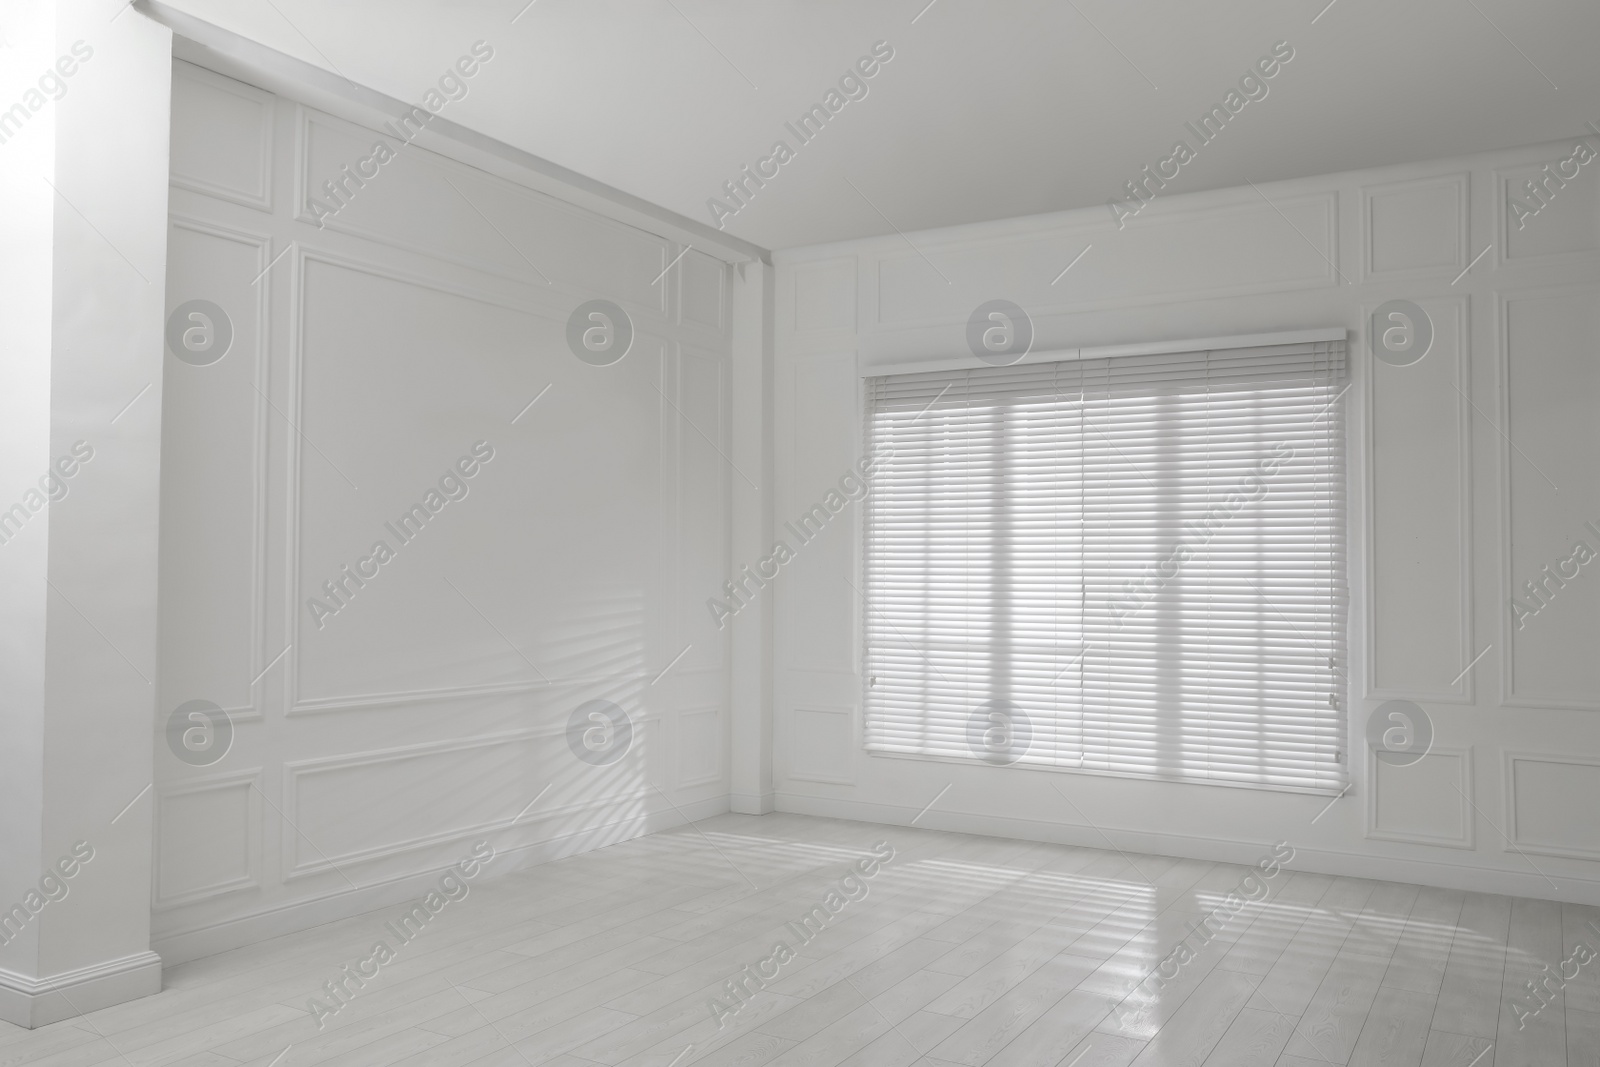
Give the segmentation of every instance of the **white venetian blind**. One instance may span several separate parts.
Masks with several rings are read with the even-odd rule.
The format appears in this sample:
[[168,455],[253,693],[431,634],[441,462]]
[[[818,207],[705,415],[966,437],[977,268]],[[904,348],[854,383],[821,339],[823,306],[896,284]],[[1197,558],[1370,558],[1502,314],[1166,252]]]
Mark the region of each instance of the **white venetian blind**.
[[880,455],[867,502],[865,588],[867,748],[878,753],[969,759],[1151,778],[1315,791],[1340,789],[1345,780],[1341,695],[1345,676],[1344,341],[1076,360],[871,378],[867,382],[869,447]]

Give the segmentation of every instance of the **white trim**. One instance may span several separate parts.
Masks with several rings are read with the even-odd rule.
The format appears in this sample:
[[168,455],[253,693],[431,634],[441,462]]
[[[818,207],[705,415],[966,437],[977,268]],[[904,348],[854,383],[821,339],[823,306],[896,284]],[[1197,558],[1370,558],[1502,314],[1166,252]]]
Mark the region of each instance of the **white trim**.
[[1448,748],[1436,745],[1431,746],[1421,759],[1448,758],[1457,760],[1460,768],[1455,786],[1460,794],[1459,816],[1462,832],[1458,837],[1440,836],[1421,833],[1413,834],[1378,829],[1380,798],[1378,784],[1379,761],[1377,746],[1369,742],[1366,748],[1365,776],[1369,786],[1366,792],[1364,834],[1367,839],[1400,843],[1454,848],[1472,851],[1476,849],[1476,817],[1472,799],[1475,794],[1474,777],[1474,751],[1471,745],[1461,748]]
[[[1361,302],[1362,321],[1368,324],[1362,358],[1362,413],[1356,424],[1361,446],[1360,468],[1363,480],[1359,493],[1362,507],[1358,521],[1353,507],[1349,512],[1352,534],[1359,528],[1366,554],[1359,569],[1352,564],[1347,574],[1358,574],[1354,584],[1360,586],[1364,655],[1361,677],[1366,699],[1379,701],[1401,699],[1422,702],[1473,705],[1477,702],[1476,670],[1464,670],[1451,688],[1411,689],[1378,686],[1377,679],[1377,627],[1378,589],[1374,547],[1377,543],[1376,464],[1376,362],[1371,355],[1370,324],[1377,300]],[[1473,577],[1476,562],[1473,520],[1474,493],[1477,465],[1472,444],[1471,295],[1432,297],[1425,302],[1453,305],[1457,343],[1454,363],[1460,503],[1457,534],[1461,557],[1460,580],[1459,664],[1469,665],[1476,654],[1476,603]],[[1358,469],[1352,452],[1350,470]]]
[[[1513,570],[1514,534],[1513,498],[1522,479],[1545,481],[1546,475],[1526,473],[1527,461],[1512,454],[1512,443],[1519,431],[1512,424],[1512,365],[1514,357],[1510,345],[1510,306],[1516,302],[1581,300],[1592,301],[1597,288],[1592,280],[1561,284],[1527,285],[1492,289],[1494,373],[1498,396],[1496,416],[1500,433],[1496,445],[1499,479],[1495,490],[1498,509],[1500,575],[1494,611],[1499,622],[1501,661],[1499,702],[1502,707],[1547,710],[1600,711],[1600,694],[1592,691],[1587,695],[1532,693],[1518,690],[1517,652],[1519,628],[1512,627],[1511,601],[1517,596],[1516,579],[1522,575]],[[1571,526],[1559,532],[1565,536],[1574,532]],[[1580,536],[1584,527],[1575,527]]]
[[[344,875],[341,864],[352,865],[409,853],[424,848],[510,830],[522,820],[522,814],[501,816],[471,825],[446,828],[426,834],[376,844],[332,856],[313,845],[321,857],[310,861],[301,857],[301,844],[310,840],[299,830],[300,780],[313,776],[476,749],[502,747],[516,743],[543,740],[553,742],[566,735],[566,723],[551,723],[542,726],[500,733],[470,736],[376,750],[282,762],[281,818],[297,832],[282,835],[280,878],[284,885],[309,875],[332,870]],[[566,806],[562,812],[588,811],[612,802],[612,798],[601,798]],[[636,715],[632,721],[637,736],[646,725],[662,722],[661,714]],[[642,793],[621,798],[630,800],[648,796]]]
[[730,811],[734,813],[759,816],[771,814],[778,810],[775,803],[775,792],[769,792],[758,794],[736,792],[729,795]]
[[[863,752],[864,716],[858,720],[855,705],[807,701],[790,706],[783,717],[781,759],[775,757],[775,772],[784,781],[801,781],[830,785],[857,786],[856,760],[858,752]],[[849,739],[841,756],[848,768],[842,773],[830,773],[824,768],[796,769],[794,757],[797,747],[793,736],[798,729],[797,719],[802,713],[843,717],[846,721],[846,732]]]
[[[522,177],[524,184],[601,215],[695,248],[728,262],[771,261],[768,250],[444,118],[436,115],[417,141],[426,148],[503,176],[508,169]],[[411,105],[175,8],[162,0],[136,0],[136,9],[173,32],[173,55],[194,65],[316,107],[352,121],[395,118],[412,110]]]
[[35,978],[0,968],[0,1020],[31,1029],[158,993],[161,988],[162,958],[154,952],[145,951],[41,978]]
[[[1058,765],[1020,761],[1006,766],[1004,770],[1128,780],[1156,785],[1214,787],[1233,789],[1254,790],[1263,793],[1263,800],[1273,794],[1294,794],[1318,797],[1340,797],[1351,794],[1354,787],[1348,782],[1331,781],[1320,787],[1263,784],[1259,782],[1224,779],[1180,778],[1158,777],[1151,774],[1089,768],[1068,764]],[[981,759],[925,753],[865,749],[865,718],[858,734],[858,749],[869,759],[903,760],[969,767],[991,767]],[[791,774],[786,777],[798,781],[833,781],[828,779],[811,779]]]
[[606,678],[564,680],[560,683],[541,681],[528,681],[449,686],[435,688],[361,694],[339,695],[296,700],[283,714],[287,717],[319,713],[396,707],[425,703],[439,703],[514,695],[553,688],[559,684],[573,688],[616,680],[613,676]]
[[1559,844],[1535,841],[1523,836],[1518,829],[1517,790],[1517,764],[1522,762],[1589,767],[1600,767],[1600,757],[1508,749],[1503,751],[1502,787],[1505,830],[1501,835],[1500,848],[1504,853],[1534,854],[1594,861],[1600,860],[1600,850],[1570,847]]
[[[1563,869],[1552,873],[1557,888],[1534,871],[1466,866],[1457,861],[1418,859],[1416,846],[1388,845],[1383,854],[1331,848],[1296,848],[1296,856],[1285,868],[1344,877],[1353,877],[1600,906],[1600,880]],[[1236,864],[1253,864],[1270,845],[1270,841],[1156,832],[1061,821],[958,811],[937,804],[918,820],[918,829],[1075,845],[1105,851],[1124,849],[1146,854]],[[896,826],[907,826],[918,811],[913,805],[835,799],[782,791],[775,796],[779,812]]]
[[[423,892],[446,867],[441,865],[352,889],[340,882],[341,888],[251,914],[165,932],[153,932],[151,940],[170,964],[182,963],[399,904]],[[685,825],[685,820],[699,821],[730,811],[726,796],[683,802],[671,809],[648,810],[648,798],[642,793],[623,801],[639,800],[638,812],[528,843],[503,846],[495,842],[496,833],[485,834],[497,848],[489,873],[494,877]],[[565,817],[578,809],[571,808],[540,814],[538,818]],[[595,802],[582,807],[592,811]],[[537,821],[530,817],[523,826]]]
[[[1431,278],[1467,267],[1470,248],[1471,169],[1466,169],[1434,175],[1391,181],[1367,183],[1359,185],[1359,267],[1363,282],[1387,283],[1402,280]],[[1413,191],[1453,187],[1456,195],[1456,208],[1453,233],[1456,247],[1451,263],[1383,270],[1373,268],[1374,235],[1373,226],[1373,204],[1379,198]]]
[[[155,875],[153,879],[151,907],[153,912],[194,903],[246,889],[257,890],[261,889],[262,824],[261,799],[264,795],[259,788],[264,768],[258,766],[237,771],[176,780],[156,786],[156,817],[152,820]],[[168,821],[161,805],[170,798],[201,793],[216,793],[241,787],[246,787],[244,851],[245,872],[212,883],[169,894],[165,889],[165,873],[163,869],[163,831]]]
[[[727,761],[724,757],[725,741],[727,731],[722,707],[716,703],[679,709],[676,714],[677,740],[677,749],[674,762],[677,773],[677,788],[682,789],[722,783],[726,776]],[[710,773],[696,777],[687,777],[683,775],[685,722],[694,717],[712,715],[716,749],[712,762],[714,766]]]
[[[1348,332],[1343,326],[1266,333],[1032,351],[1018,363],[1032,364],[1102,358],[1272,346],[1347,340]],[[858,359],[859,377],[866,378],[897,374],[990,368],[995,365],[971,356],[910,362],[872,363],[865,359]]]
[[185,175],[169,167],[169,182],[171,186],[234,203],[269,214],[273,211],[273,148],[275,137],[274,104],[272,94],[245,83],[175,57],[173,76],[174,86],[180,78],[186,78],[213,91],[230,95],[261,106],[263,118],[258,135],[258,145],[263,171],[257,175],[259,192],[226,186],[197,177]]
[[[265,546],[269,538],[269,448],[268,417],[270,381],[271,324],[269,284],[257,287],[254,311],[257,321],[252,379],[255,387],[250,467],[255,483],[252,498],[250,564],[251,578],[250,627],[248,655],[249,670],[255,681],[249,684],[246,705],[222,708],[234,723],[263,720],[265,701],[260,683],[266,667],[265,642],[265,609],[270,593]],[[169,235],[175,229],[256,248],[257,282],[269,265],[274,239],[269,226],[253,229],[240,229],[176,210],[169,210]],[[158,692],[163,706],[175,707],[179,702],[164,684]],[[222,196],[191,186],[180,186],[208,196]]]

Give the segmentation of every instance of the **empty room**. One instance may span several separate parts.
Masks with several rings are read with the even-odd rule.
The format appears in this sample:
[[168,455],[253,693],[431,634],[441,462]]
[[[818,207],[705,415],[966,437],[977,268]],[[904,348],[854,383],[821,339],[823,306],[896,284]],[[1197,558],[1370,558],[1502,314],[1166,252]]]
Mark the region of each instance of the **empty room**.
[[1587,0],[1144,0],[8,0],[0,14],[0,1067],[1600,1067],[1600,63],[1600,8]]

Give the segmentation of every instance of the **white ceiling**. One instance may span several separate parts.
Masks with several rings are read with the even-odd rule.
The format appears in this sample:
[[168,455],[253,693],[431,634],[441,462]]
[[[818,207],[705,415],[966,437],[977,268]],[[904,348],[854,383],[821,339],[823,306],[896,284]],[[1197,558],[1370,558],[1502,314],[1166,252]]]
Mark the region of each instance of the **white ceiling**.
[[783,126],[811,106],[878,40],[890,42],[895,56],[869,83],[868,97],[851,103],[725,226],[733,234],[773,249],[1105,203],[1144,164],[1155,164],[1275,41],[1288,40],[1296,56],[1168,188],[1173,192],[1223,187],[1577,136],[1600,124],[1600,2],[1581,0],[1336,0],[1058,0],[792,0],[535,0],[391,0],[169,0],[169,5],[401,99],[415,101],[477,39],[488,41],[496,55],[471,81],[469,95],[441,112],[452,120],[694,219],[712,221],[706,203],[743,165],[768,155],[776,139],[796,140]]

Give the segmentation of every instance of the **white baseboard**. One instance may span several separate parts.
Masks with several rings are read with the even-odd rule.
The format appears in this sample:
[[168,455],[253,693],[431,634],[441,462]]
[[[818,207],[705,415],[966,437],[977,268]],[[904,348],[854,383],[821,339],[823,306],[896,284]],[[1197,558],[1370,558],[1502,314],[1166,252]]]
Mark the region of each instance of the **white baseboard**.
[[157,993],[161,990],[162,957],[148,951],[42,978],[34,978],[0,968],[0,1020],[31,1029]]
[[[170,966],[367,913],[409,900],[430,889],[444,866],[295,902],[246,916],[186,929],[157,934],[152,946]],[[485,869],[490,878],[682,825],[684,817],[697,821],[730,811],[726,795],[680,804],[676,810],[655,811],[601,824],[530,843],[502,846],[494,839],[505,836],[504,830],[481,835],[496,847],[496,857]]]
[[[1312,872],[1600,906],[1600,882],[1564,872],[1549,877],[1533,870],[1522,872],[1439,861],[1382,856],[1331,849],[1306,848],[1291,840],[1296,856],[1286,867]],[[943,806],[918,817],[917,828],[1067,844],[1109,850],[1119,849],[1164,856],[1251,865],[1259,861],[1272,842],[1168,834],[1108,827],[1109,838],[1093,827],[1020,817],[1008,817],[956,811]],[[920,812],[912,806],[827,798],[780,792],[776,794],[777,811],[888,825],[908,825]]]
[[730,808],[733,813],[752,815],[763,815],[770,814],[777,810],[775,804],[775,794],[769,791],[761,794],[735,793],[729,794]]

